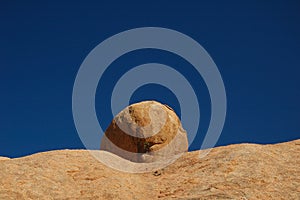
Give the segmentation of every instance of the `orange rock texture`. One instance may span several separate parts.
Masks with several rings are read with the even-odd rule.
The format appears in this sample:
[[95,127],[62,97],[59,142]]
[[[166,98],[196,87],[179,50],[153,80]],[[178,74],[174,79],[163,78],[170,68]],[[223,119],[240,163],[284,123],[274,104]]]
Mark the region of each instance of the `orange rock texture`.
[[107,129],[101,143],[100,149],[108,151],[126,159],[136,162],[151,162],[159,160],[163,160],[175,155],[188,151],[188,143],[186,131],[182,127],[180,120],[175,113],[169,106],[161,104],[155,101],[144,101],[129,106],[120,112],[113,120]]
[[[127,199],[131,200],[152,199],[240,199],[244,200],[257,199],[300,199],[300,140],[272,145],[240,144],[214,148],[205,158],[199,158],[200,151],[187,152],[174,163],[163,169],[157,171],[136,174],[120,172],[104,165],[93,157],[87,150],[67,150],[44,152],[21,158],[0,160],[0,200],[19,199],[48,199],[66,200],[77,199],[83,200],[108,199]],[[96,151],[100,153],[104,151]]]

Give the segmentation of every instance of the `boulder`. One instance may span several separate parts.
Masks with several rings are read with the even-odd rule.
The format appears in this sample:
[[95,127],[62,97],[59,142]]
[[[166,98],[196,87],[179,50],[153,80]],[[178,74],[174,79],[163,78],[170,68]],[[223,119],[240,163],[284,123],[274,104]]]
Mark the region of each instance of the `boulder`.
[[105,132],[101,142],[100,149],[103,150],[108,151],[131,161],[138,162],[152,162],[165,159],[182,153],[188,151],[188,143],[186,131],[182,127],[180,120],[172,108],[155,101],[144,101],[139,103],[133,104],[127,107],[118,114],[115,117]]

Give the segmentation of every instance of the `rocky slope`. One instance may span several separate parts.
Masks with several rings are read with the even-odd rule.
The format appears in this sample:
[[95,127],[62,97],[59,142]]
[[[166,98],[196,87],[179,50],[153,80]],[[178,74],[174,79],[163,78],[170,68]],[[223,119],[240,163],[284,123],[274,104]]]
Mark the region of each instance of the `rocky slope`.
[[206,157],[199,159],[199,151],[190,152],[186,153],[174,163],[163,169],[147,173],[135,174],[125,173],[109,168],[93,158],[87,150],[68,150],[44,152],[25,157],[13,159],[0,159],[0,200],[13,199],[129,199],[238,199],[300,199],[300,139],[289,142],[272,145],[240,144],[214,148]]

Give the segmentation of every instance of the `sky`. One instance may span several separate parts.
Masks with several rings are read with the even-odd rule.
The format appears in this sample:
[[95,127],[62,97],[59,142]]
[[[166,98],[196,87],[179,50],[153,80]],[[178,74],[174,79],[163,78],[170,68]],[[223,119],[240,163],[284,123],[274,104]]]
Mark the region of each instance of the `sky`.
[[[300,78],[300,3],[296,1],[152,1],[145,2],[137,1],[84,1],[80,2],[68,1],[15,1],[1,0],[0,6],[0,156],[17,157],[29,155],[37,152],[61,149],[84,149],[74,124],[72,112],[72,91],[77,72],[86,56],[100,43],[109,37],[123,31],[140,27],[164,27],[184,33],[195,40],[204,47],[217,65],[224,82],[227,98],[227,113],[224,128],[216,146],[247,142],[265,144],[283,142],[300,138]],[[198,76],[194,76],[193,70],[181,70],[190,64],[175,55],[159,50],[146,49],[134,51],[122,56],[112,63],[101,79],[105,86],[97,88],[96,99],[96,109],[99,122],[105,130],[113,116],[110,110],[110,92],[119,77],[134,65],[150,62],[156,62],[169,65],[180,71],[191,82],[201,102],[201,119],[196,137],[189,147],[190,151],[199,149],[205,135],[211,115],[209,95],[204,81]],[[152,99],[168,104],[181,116],[180,106],[175,94],[167,88],[156,84],[143,85],[136,90],[130,99],[130,103]],[[119,66],[124,66],[121,71]]]

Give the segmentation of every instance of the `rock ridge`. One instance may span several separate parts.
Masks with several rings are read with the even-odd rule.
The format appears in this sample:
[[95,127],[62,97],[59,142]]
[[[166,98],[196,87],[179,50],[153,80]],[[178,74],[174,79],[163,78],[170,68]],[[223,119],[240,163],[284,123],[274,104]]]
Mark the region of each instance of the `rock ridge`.
[[[213,148],[206,157],[199,159],[199,151],[187,152],[174,163],[163,169],[151,172],[135,174],[118,171],[104,165],[98,161],[86,150],[63,150],[44,152],[20,158],[0,160],[0,199],[6,200],[13,199],[101,199],[245,199],[300,199],[300,140],[270,145],[246,144],[237,144]],[[103,151],[95,151],[100,153]]]

